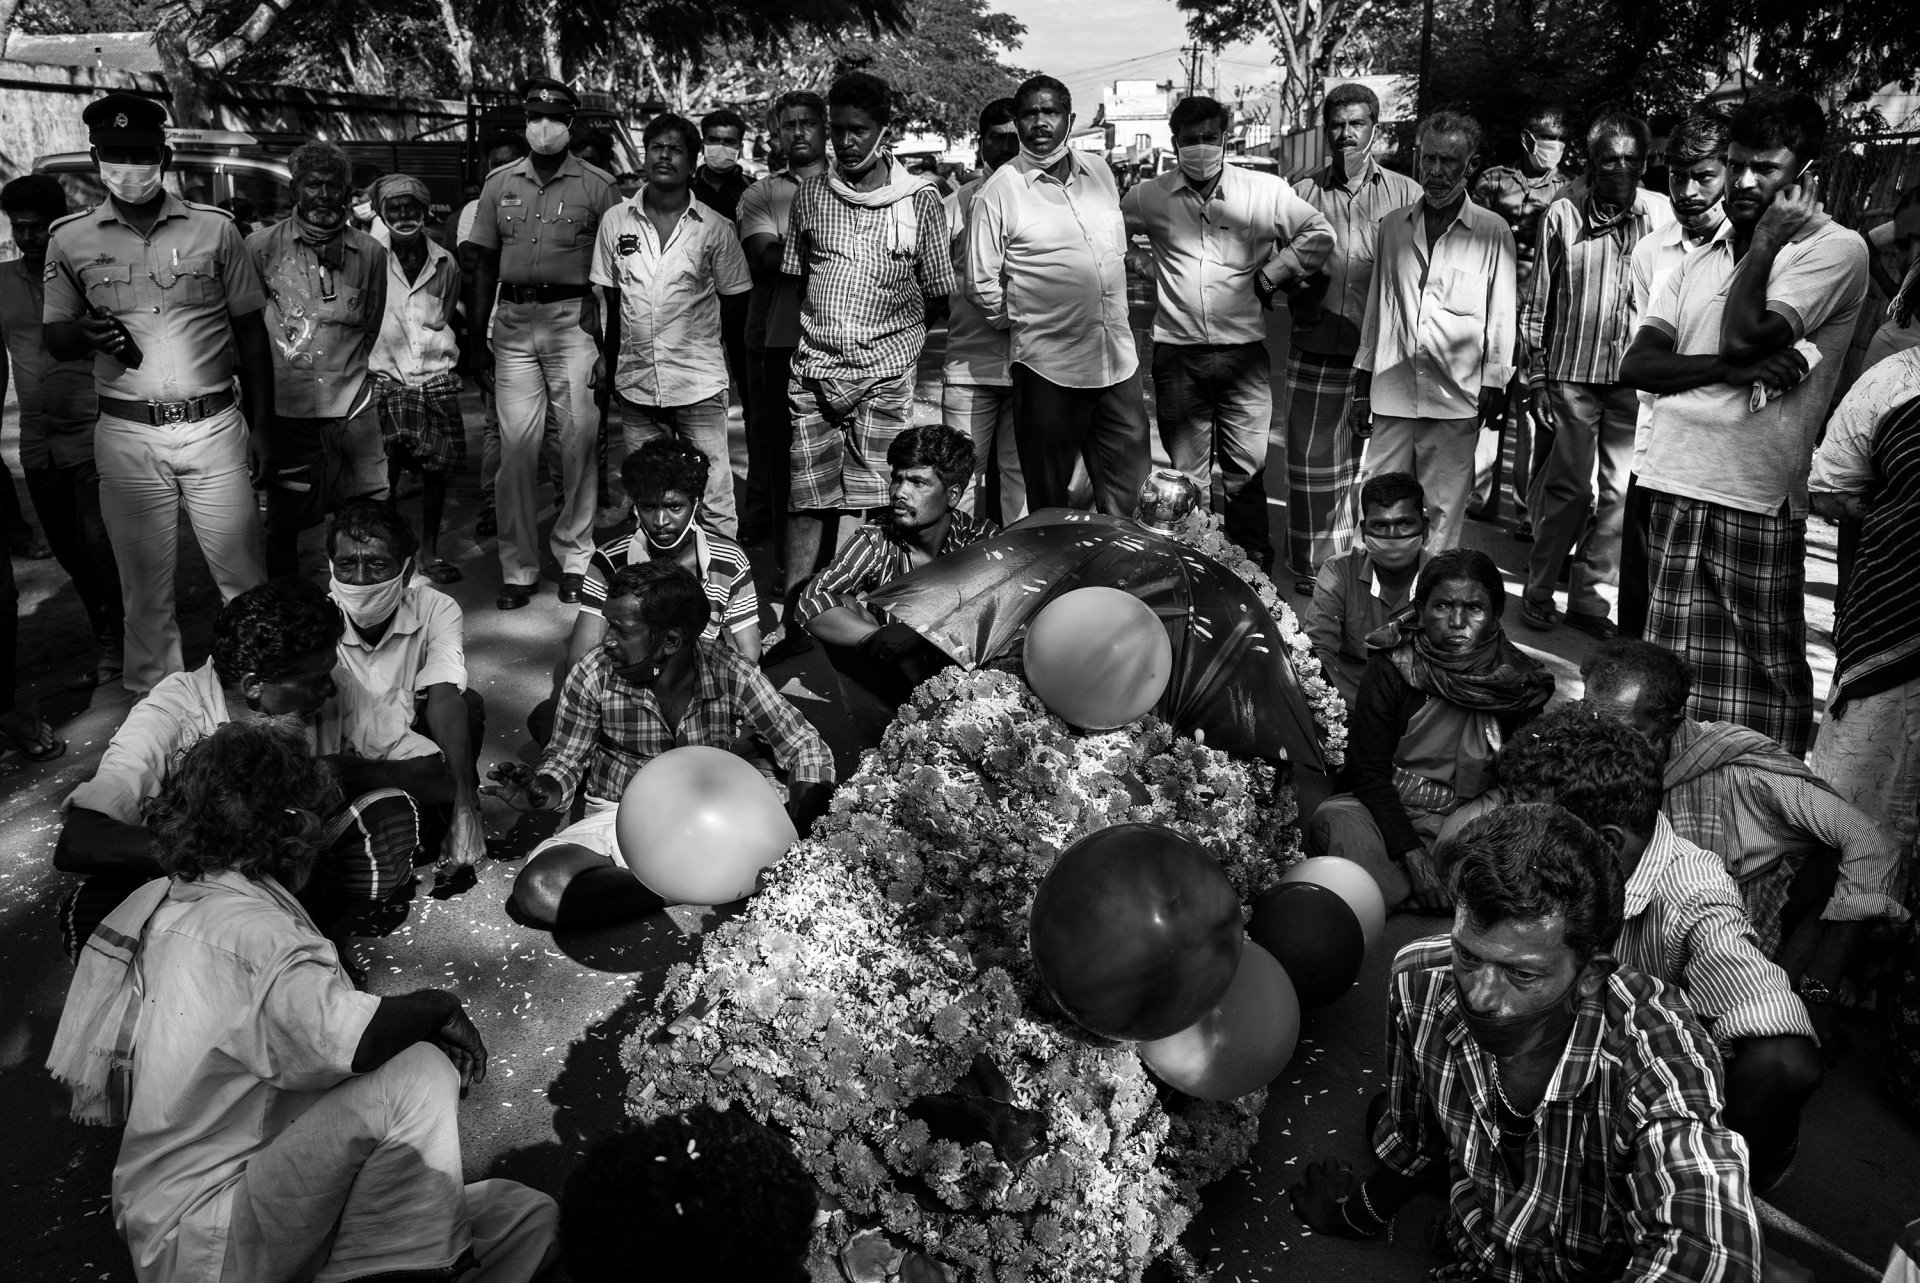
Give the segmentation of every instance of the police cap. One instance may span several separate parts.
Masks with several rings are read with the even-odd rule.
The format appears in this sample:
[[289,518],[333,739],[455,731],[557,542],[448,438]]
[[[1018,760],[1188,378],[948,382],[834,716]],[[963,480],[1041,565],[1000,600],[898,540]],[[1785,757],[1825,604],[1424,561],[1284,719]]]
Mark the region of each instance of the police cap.
[[527,81],[523,89],[523,107],[528,114],[552,116],[572,116],[580,103],[577,95],[568,85],[555,79],[535,77]]
[[140,147],[165,145],[166,108],[154,100],[125,92],[111,92],[84,107],[82,118],[89,131],[89,141],[94,146],[121,146]]

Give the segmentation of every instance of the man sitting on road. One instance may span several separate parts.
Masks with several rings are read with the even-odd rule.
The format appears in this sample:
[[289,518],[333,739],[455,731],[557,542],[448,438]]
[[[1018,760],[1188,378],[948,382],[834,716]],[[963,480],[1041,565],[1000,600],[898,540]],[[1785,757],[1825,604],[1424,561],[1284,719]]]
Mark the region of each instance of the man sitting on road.
[[1301,619],[1325,678],[1336,686],[1349,708],[1353,707],[1370,654],[1365,639],[1386,623],[1390,615],[1410,604],[1416,577],[1429,558],[1423,550],[1428,526],[1424,489],[1409,471],[1378,474],[1360,488],[1362,546],[1330,557],[1320,567],[1311,600]]
[[325,816],[341,802],[332,773],[310,753],[297,717],[228,722],[185,751],[151,812],[154,857],[163,875],[127,898],[88,941],[70,989],[47,1067],[71,1090],[76,1120],[124,1128],[112,1181],[112,1211],[141,1283],[205,1283],[210,1280],[459,1278],[464,1283],[527,1283],[556,1257],[554,1201],[511,1180],[464,1182],[457,1114],[459,1095],[485,1075],[487,1051],[457,996],[437,989],[380,997],[358,991],[297,895],[328,858]]
[[475,866],[486,850],[479,804],[477,763],[484,729],[484,701],[467,686],[463,613],[452,599],[416,575],[418,547],[411,526],[387,504],[357,500],[335,515],[327,533],[332,597],[348,621],[337,648],[337,722],[342,751],[364,762],[383,762],[385,783],[406,789],[427,816],[427,848],[438,847],[442,871]]
[[561,691],[553,737],[537,769],[508,761],[491,769],[484,791],[523,813],[566,809],[584,780],[585,818],[538,846],[516,880],[508,905],[523,921],[546,927],[574,927],[626,920],[663,908],[663,901],[615,862],[618,802],[633,775],[649,761],[673,748],[695,744],[723,748],[752,759],[769,750],[788,783],[787,810],[802,836],[830,802],[835,769],[821,737],[753,665],[723,643],[701,639],[712,611],[697,577],[682,565],[662,559],[622,568],[612,578],[603,607],[608,640],[573,667]]
[[1442,1248],[1451,1260],[1444,1275],[1496,1283],[1575,1278],[1750,1283],[1759,1277],[1762,1243],[1747,1176],[1745,1148],[1725,1123],[1718,1052],[1680,992],[1652,976],[1616,967],[1605,952],[1622,931],[1623,893],[1619,864],[1604,839],[1556,806],[1504,807],[1469,826],[1442,851],[1448,888],[1457,907],[1451,936],[1412,942],[1395,958],[1389,992],[1386,1107],[1371,1133],[1379,1160],[1363,1180],[1343,1161],[1313,1162],[1290,1194],[1295,1214],[1318,1233],[1375,1238],[1414,1194],[1444,1174],[1450,1183]]
[[875,745],[913,688],[951,661],[907,625],[880,620],[862,601],[864,595],[941,556],[998,533],[998,526],[988,518],[970,516],[957,507],[971,480],[974,457],[970,438],[943,424],[910,427],[891,443],[886,454],[891,478],[888,515],[862,527],[805,591],[796,616],[809,633],[823,644],[838,676],[845,706],[865,747]]
[[699,577],[712,614],[700,637],[705,641],[724,641],[749,662],[758,664],[761,652],[759,605],[747,554],[736,541],[709,531],[694,519],[709,473],[710,461],[694,444],[683,440],[655,438],[628,455],[621,466],[621,493],[632,514],[634,526],[598,543],[587,570],[564,661],[555,669],[552,694],[529,714],[529,726],[539,744],[548,742],[562,684],[577,664],[603,644],[608,630],[604,610],[608,586],[620,568],[660,559],[680,564]]
[[1741,895],[1720,857],[1678,836],[1661,812],[1661,764],[1648,741],[1621,722],[1603,716],[1590,704],[1575,702],[1552,711],[1520,730],[1499,756],[1499,777],[1510,801],[1553,803],[1587,824],[1614,848],[1625,880],[1625,926],[1609,952],[1623,965],[1682,989],[1719,1047],[1725,1062],[1726,1124],[1748,1142],[1750,1179],[1757,1193],[1765,1193],[1784,1178],[1796,1151],[1801,1111],[1822,1078],[1819,1044],[1809,1014],[1784,971],[1760,953]]
[[[320,587],[303,580],[274,580],[242,593],[221,610],[214,625],[210,659],[201,668],[164,677],[131,711],[106,748],[94,777],[74,790],[63,805],[67,816],[53,859],[60,871],[89,877],[60,907],[69,955],[77,955],[94,928],[124,897],[164,872],[155,857],[147,813],[182,751],[225,723],[291,715],[305,723],[309,739],[322,753],[336,753],[342,743],[337,720],[322,713],[336,689],[334,676],[344,625],[340,612]],[[302,897],[316,923],[335,936],[351,913],[411,885],[414,856],[420,845],[418,813],[405,784],[394,785],[388,763],[336,755],[328,759],[347,802],[328,814],[319,846],[323,854]]]
[[1906,921],[1907,913],[1891,894],[1901,865],[1899,844],[1794,756],[1762,734],[1734,723],[1693,721],[1684,714],[1692,682],[1692,667],[1679,654],[1649,642],[1620,640],[1597,649],[1582,667],[1586,699],[1649,739],[1664,764],[1663,810],[1678,835],[1721,856],[1741,890],[1763,952],[1778,957],[1812,1008],[1832,1001],[1847,962],[1872,920]]

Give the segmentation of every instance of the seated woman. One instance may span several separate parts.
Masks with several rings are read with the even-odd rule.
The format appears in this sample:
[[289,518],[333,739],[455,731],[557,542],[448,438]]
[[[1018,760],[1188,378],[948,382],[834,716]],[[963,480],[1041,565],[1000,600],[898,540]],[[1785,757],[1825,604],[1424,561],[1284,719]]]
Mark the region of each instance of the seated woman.
[[1494,561],[1479,551],[1455,548],[1435,556],[1420,572],[1412,602],[1367,640],[1371,653],[1349,721],[1349,744],[1339,792],[1314,811],[1306,836],[1311,854],[1352,858],[1375,876],[1389,907],[1428,913],[1449,912],[1449,900],[1429,853],[1447,815],[1493,784],[1495,758],[1506,737],[1537,713],[1554,694],[1553,676],[1509,640],[1500,624],[1505,602],[1504,586]]

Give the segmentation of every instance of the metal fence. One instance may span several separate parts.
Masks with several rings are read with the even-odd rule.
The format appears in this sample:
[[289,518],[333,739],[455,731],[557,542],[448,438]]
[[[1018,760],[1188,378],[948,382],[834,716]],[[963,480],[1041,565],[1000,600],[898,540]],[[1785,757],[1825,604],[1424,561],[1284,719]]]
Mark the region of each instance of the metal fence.
[[1827,173],[1821,198],[1827,212],[1844,225],[1863,232],[1889,219],[1902,193],[1920,182],[1920,131],[1875,135],[1845,140],[1830,152],[1825,162]]

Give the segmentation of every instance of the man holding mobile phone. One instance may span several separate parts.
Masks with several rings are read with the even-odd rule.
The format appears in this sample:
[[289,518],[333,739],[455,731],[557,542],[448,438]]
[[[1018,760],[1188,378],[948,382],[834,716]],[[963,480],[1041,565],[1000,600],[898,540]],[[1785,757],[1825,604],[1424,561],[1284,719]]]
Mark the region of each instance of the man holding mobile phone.
[[[1698,673],[1687,712],[1696,719],[1734,721],[1770,736],[1798,756],[1808,749],[1812,733],[1812,674],[1807,660],[1804,555],[1810,460],[1867,287],[1867,248],[1862,238],[1825,215],[1810,167],[1823,151],[1827,133],[1822,108],[1807,95],[1793,94],[1750,99],[1731,118],[1725,208],[1733,232],[1682,261],[1648,309],[1621,370],[1621,381],[1657,395],[1641,481],[1650,494],[1650,601],[1646,638],[1686,656]],[[1754,406],[1753,385],[1783,392]],[[1818,351],[1815,362],[1794,348],[1805,339]]]

